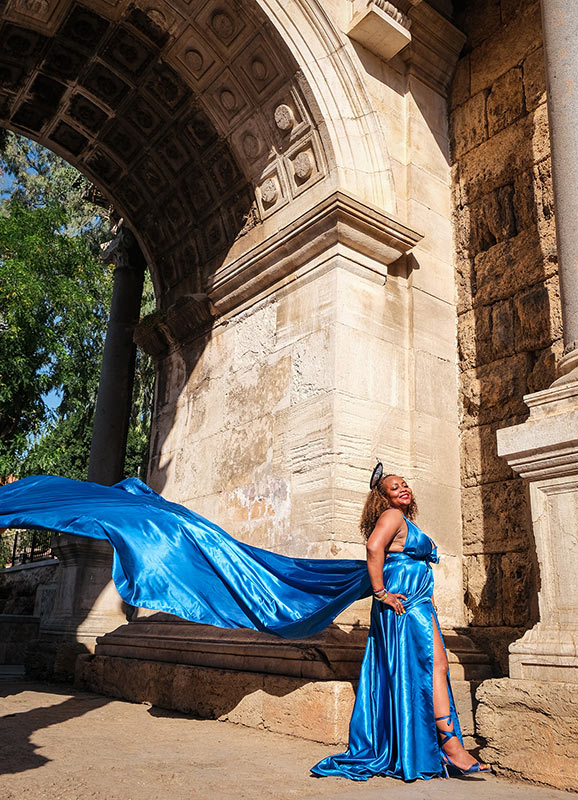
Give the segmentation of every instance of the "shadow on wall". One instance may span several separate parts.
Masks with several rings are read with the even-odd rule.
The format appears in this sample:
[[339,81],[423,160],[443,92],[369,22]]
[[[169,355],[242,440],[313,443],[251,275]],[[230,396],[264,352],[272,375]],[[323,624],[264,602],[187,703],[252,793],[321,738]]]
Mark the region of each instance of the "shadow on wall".
[[454,79],[450,120],[453,154],[458,301],[458,336],[462,414],[462,442],[461,447],[465,573],[465,596],[470,634],[494,654],[503,674],[507,674],[507,646],[537,621],[538,571],[526,485],[496,453],[496,430],[523,422],[529,415],[522,396],[548,387],[555,377],[555,361],[562,348],[549,142],[539,2],[527,0],[517,4],[467,1],[460,4],[458,24],[469,36]]

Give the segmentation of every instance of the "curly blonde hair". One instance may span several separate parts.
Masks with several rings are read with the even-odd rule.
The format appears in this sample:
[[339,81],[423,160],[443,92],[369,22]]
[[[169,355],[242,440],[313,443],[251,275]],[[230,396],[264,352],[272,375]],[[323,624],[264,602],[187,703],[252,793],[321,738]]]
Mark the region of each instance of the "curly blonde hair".
[[[360,521],[360,529],[363,537],[367,540],[371,534],[379,518],[384,511],[388,510],[391,506],[384,487],[384,481],[394,473],[390,473],[381,477],[375,487],[369,492],[365,502]],[[412,498],[407,511],[406,516],[413,521],[417,513],[417,503],[412,492]]]

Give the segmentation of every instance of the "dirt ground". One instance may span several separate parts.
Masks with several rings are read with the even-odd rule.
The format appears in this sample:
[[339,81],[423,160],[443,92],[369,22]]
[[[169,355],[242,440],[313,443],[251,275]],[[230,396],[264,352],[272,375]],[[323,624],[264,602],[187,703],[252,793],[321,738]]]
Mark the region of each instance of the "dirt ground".
[[512,783],[493,777],[427,781],[407,784],[391,779],[374,778],[364,783],[332,778],[317,779],[309,775],[309,766],[336,749],[320,744],[222,722],[202,720],[145,705],[137,705],[63,687],[33,683],[7,676],[0,676],[0,800],[169,800],[225,799],[234,800],[313,798],[339,800],[382,800],[422,800],[491,800],[567,800],[567,793]]

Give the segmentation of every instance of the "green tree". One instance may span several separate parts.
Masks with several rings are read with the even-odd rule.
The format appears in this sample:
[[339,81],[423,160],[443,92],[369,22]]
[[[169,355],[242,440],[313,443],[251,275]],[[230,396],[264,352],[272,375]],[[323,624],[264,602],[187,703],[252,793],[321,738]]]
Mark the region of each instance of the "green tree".
[[[110,238],[108,212],[88,199],[96,194],[88,181],[62,159],[31,141],[10,133],[0,139],[0,160],[5,186],[0,202],[0,476],[21,476],[43,472],[85,479],[100,367],[113,281],[113,266],[102,263],[100,245]],[[139,353],[127,459],[127,474],[146,476],[153,370],[147,355]],[[153,294],[149,283],[147,289],[150,306]]]

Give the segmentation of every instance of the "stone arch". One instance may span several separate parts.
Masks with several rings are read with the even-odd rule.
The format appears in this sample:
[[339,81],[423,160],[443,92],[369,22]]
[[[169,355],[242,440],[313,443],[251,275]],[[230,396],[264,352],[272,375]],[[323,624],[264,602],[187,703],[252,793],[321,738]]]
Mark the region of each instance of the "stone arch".
[[295,0],[290,9],[281,0],[257,0],[281,33],[287,45],[299,64],[318,103],[335,155],[336,179],[339,185],[364,200],[390,213],[395,213],[397,204],[387,145],[379,119],[367,92],[365,82],[359,71],[349,39],[340,33],[320,0]]
[[[200,5],[177,1],[90,0],[82,4],[65,0],[54,3],[11,0],[2,11],[0,35],[4,44],[0,64],[0,123],[45,144],[83,171],[114,203],[133,228],[150,263],[160,307],[168,308],[180,297],[207,292],[219,268],[288,223],[332,189],[344,188],[390,207],[394,199],[378,171],[368,180],[371,136],[348,134],[347,125],[367,134],[369,115],[362,90],[355,110],[346,83],[352,79],[337,67],[347,54],[320,6],[299,4],[299,18],[290,21],[280,4],[239,4],[232,0],[214,0]],[[329,66],[320,63],[320,49]]]

